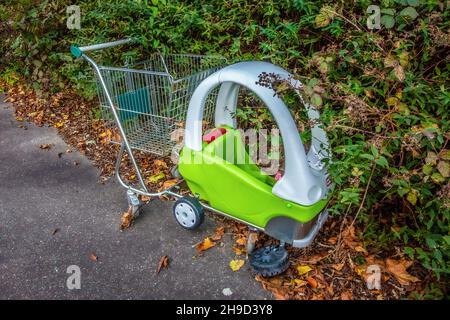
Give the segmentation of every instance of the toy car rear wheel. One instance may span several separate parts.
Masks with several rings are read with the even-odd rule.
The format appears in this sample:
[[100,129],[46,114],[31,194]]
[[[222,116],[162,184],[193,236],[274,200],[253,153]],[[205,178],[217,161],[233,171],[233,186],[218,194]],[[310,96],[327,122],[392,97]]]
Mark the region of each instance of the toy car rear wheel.
[[186,229],[190,230],[194,230],[198,228],[202,224],[204,220],[204,209],[198,200],[194,198],[190,197],[183,197],[175,202],[173,209],[173,213],[176,220],[180,226]]
[[289,265],[289,256],[287,250],[282,246],[276,246],[272,245],[255,250],[249,257],[250,264],[255,272],[256,273],[265,277],[270,277],[275,276],[282,273],[288,269]]

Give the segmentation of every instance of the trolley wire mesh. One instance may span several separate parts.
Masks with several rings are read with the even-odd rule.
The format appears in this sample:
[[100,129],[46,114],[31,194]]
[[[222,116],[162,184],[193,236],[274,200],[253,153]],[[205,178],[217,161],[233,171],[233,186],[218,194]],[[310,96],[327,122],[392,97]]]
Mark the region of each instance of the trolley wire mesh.
[[[155,53],[149,60],[136,63],[127,63],[123,68],[100,66],[100,71],[131,148],[163,156],[169,154],[176,142],[170,138],[174,131],[183,127],[190,99],[195,89],[205,78],[225,65],[225,58],[195,55],[171,55],[163,56]],[[111,126],[116,125],[107,98],[98,80],[97,85],[102,117],[109,122]],[[204,118],[205,123],[211,123],[213,119],[213,112],[218,90],[214,90],[209,96],[205,105]]]

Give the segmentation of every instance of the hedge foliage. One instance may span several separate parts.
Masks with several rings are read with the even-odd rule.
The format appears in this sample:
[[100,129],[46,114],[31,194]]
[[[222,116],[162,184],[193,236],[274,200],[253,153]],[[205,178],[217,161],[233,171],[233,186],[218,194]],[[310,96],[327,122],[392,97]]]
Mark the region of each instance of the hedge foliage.
[[[12,84],[23,76],[35,89],[55,92],[74,85],[85,97],[94,95],[85,63],[70,56],[68,50],[70,43],[88,44],[130,37],[137,38],[141,46],[132,54],[143,55],[156,50],[181,53],[222,54],[230,60],[267,59],[294,72],[305,83],[304,96],[319,107],[331,141],[335,158],[330,170],[337,187],[334,193],[331,212],[336,215],[356,216],[362,224],[367,245],[377,250],[401,249],[406,256],[417,259],[440,280],[448,279],[450,247],[449,221],[450,195],[449,106],[450,42],[448,1],[384,0],[376,2],[381,9],[381,30],[369,30],[366,23],[370,14],[366,11],[373,1],[241,0],[201,0],[193,1],[139,0],[77,1],[82,13],[81,30],[68,30],[66,26],[66,8],[74,1],[64,0],[55,1],[7,0],[0,5],[2,79]],[[260,122],[265,111],[240,111],[250,125]],[[124,58],[124,52],[114,48],[111,55],[101,54],[101,58],[111,62]]]

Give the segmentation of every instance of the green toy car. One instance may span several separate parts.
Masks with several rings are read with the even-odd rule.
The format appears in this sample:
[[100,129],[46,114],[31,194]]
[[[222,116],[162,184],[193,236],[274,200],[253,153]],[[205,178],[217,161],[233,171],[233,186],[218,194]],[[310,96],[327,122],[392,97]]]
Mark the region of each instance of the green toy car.
[[[259,75],[263,72],[277,75],[295,88],[302,85],[283,69],[266,62],[242,62],[222,69],[211,75],[200,84],[194,92],[190,102],[187,116],[185,134],[185,145],[180,154],[178,168],[195,198],[186,197],[175,202],[174,215],[181,226],[187,229],[194,229],[200,225],[203,220],[202,202],[208,203],[207,208],[248,225],[254,229],[261,230],[284,243],[289,243],[296,247],[305,247],[310,244],[327,217],[326,207],[328,200],[327,196],[330,187],[324,159],[330,158],[327,139],[324,130],[317,124],[312,127],[312,143],[308,153],[306,153],[294,121],[282,99],[277,96],[272,89],[257,84]],[[235,121],[233,115],[236,109],[237,97],[240,86],[246,87],[258,96],[270,110],[280,129],[285,153],[285,173],[279,181],[264,173],[260,169],[251,159],[244,145],[240,130],[235,129]],[[273,246],[255,251],[250,257],[251,264],[258,273],[269,276],[283,272],[288,266],[287,254],[283,246]],[[210,92],[220,85],[215,114],[215,128],[205,140],[202,130],[202,115],[205,102]],[[310,120],[318,120],[319,113],[310,105],[305,105]]]

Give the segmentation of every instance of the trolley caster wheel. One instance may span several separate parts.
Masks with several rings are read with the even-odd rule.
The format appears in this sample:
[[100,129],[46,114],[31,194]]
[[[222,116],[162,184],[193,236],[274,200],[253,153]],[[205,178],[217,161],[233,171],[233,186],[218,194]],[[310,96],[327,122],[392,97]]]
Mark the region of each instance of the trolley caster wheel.
[[289,256],[287,250],[282,246],[276,246],[272,245],[258,249],[251,254],[249,258],[250,264],[255,272],[255,273],[264,277],[272,277],[280,274],[286,271],[289,266]]
[[202,224],[204,220],[204,210],[202,206],[198,200],[194,198],[190,197],[183,197],[175,202],[173,209],[173,213],[176,220],[180,226],[186,229],[190,230],[194,230],[198,228]]
[[180,173],[177,165],[176,165],[172,167],[170,171],[171,171],[171,173],[172,177],[178,179],[182,178],[181,174]]
[[130,210],[133,217],[137,217],[139,215],[142,203],[141,202],[138,197],[133,191],[129,190],[127,192],[127,199],[129,207]]
[[249,255],[254,251],[256,244],[258,236],[258,233],[253,231],[250,231],[247,238],[246,249],[247,254]]

